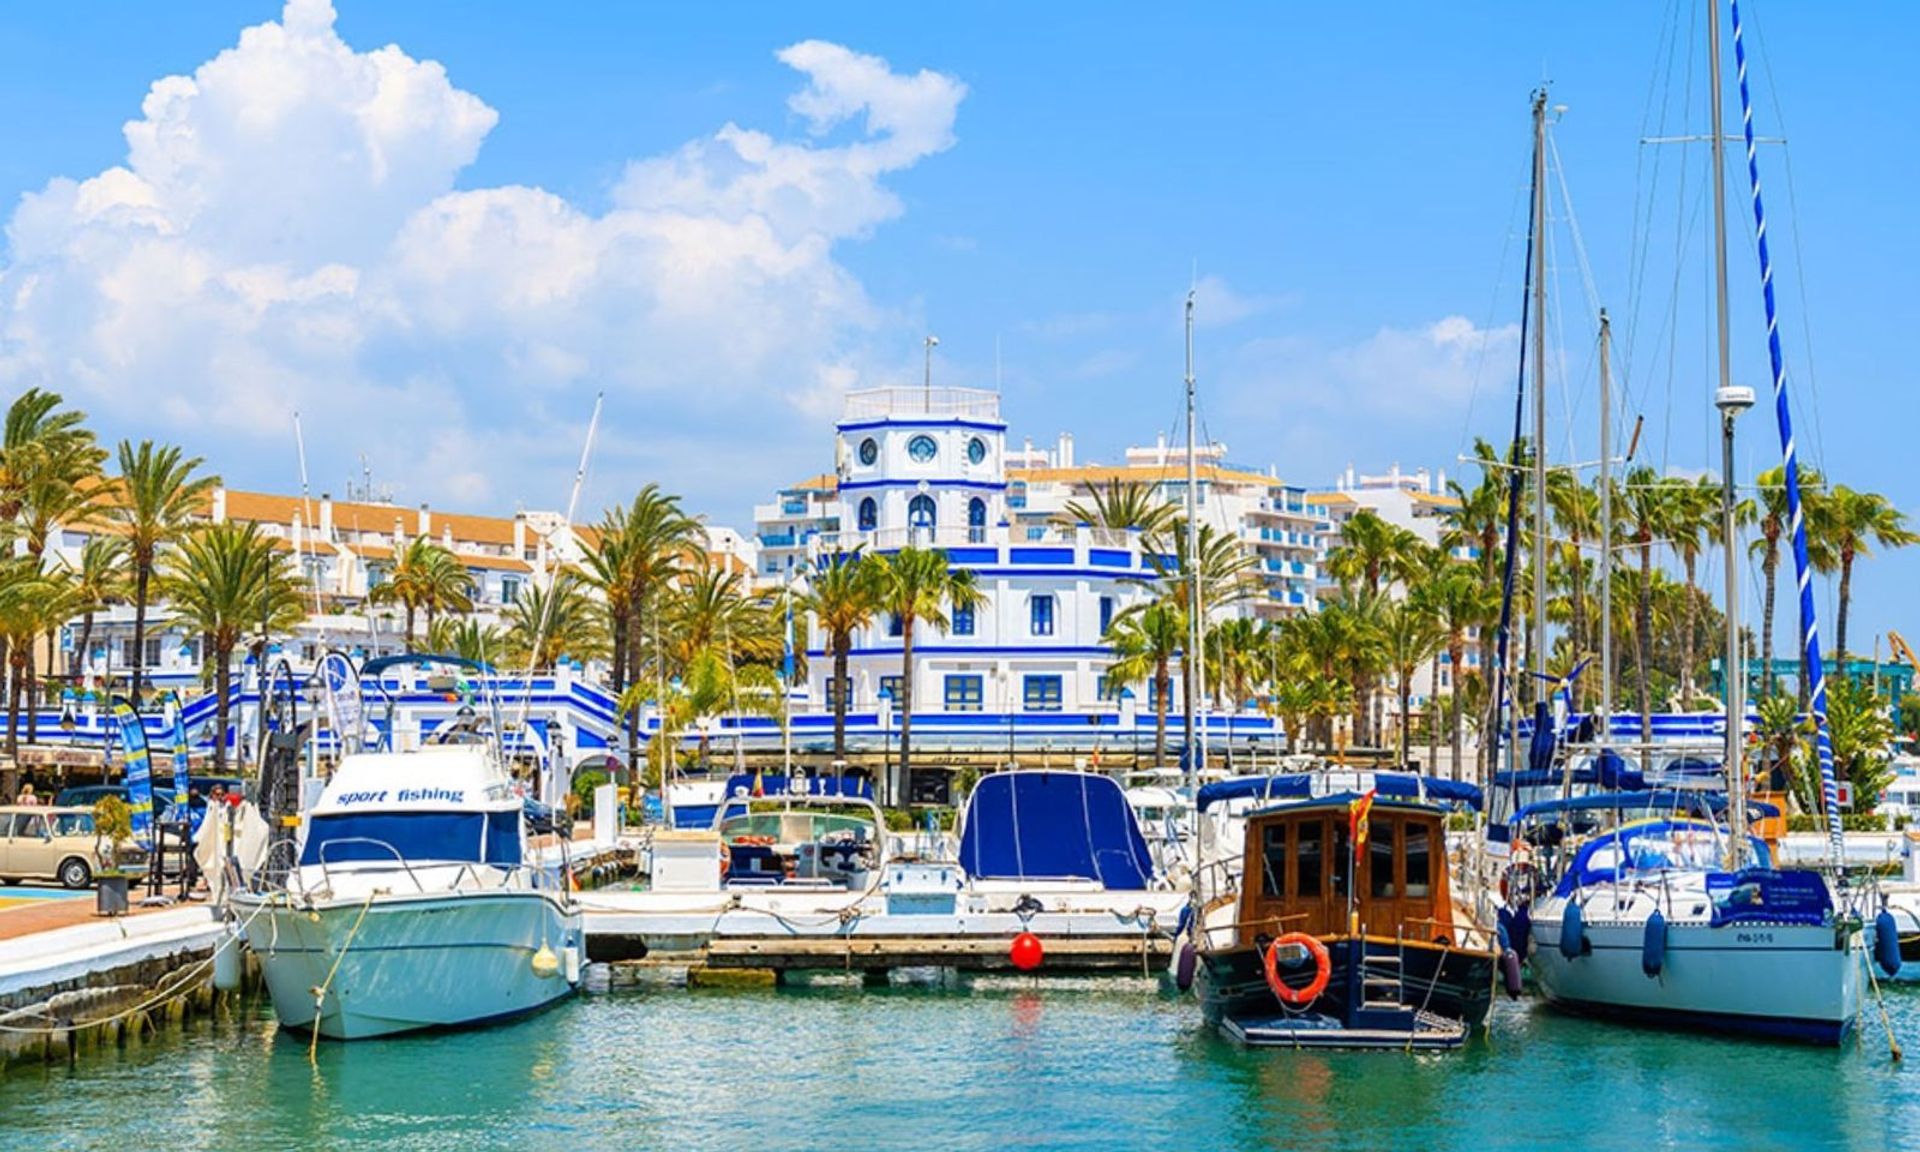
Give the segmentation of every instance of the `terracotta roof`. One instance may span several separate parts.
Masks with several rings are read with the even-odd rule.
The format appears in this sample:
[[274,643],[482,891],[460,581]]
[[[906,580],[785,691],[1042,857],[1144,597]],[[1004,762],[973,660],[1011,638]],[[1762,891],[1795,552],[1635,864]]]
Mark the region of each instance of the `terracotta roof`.
[[524,573],[532,572],[532,565],[518,558],[455,553],[456,560],[465,567]]
[[1345,492],[1331,491],[1327,492],[1310,492],[1306,494],[1305,499],[1307,503],[1325,505],[1329,507],[1354,503],[1353,498]]
[[791,486],[787,491],[818,491],[833,492],[838,490],[838,477],[832,473],[823,473]]

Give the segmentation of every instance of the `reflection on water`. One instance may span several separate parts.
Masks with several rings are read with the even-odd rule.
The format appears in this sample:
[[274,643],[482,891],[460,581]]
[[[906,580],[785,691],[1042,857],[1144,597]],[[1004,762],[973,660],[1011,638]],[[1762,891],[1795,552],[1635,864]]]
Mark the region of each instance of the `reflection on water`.
[[[1200,1026],[1195,1005],[1147,980],[1050,982],[1019,978],[862,989],[857,980],[773,991],[693,992],[666,989],[580,999],[502,1029],[322,1046],[310,1065],[304,1041],[279,1034],[265,1014],[66,1067],[16,1073],[0,1084],[0,1148],[445,1149],[847,1148],[852,1149],[1198,1148],[1423,1149],[1894,1148],[1920,1145],[1920,1073],[1890,1066],[1876,1021],[1859,1045],[1836,1052],[1686,1037],[1563,1018],[1523,1005],[1500,1005],[1493,1034],[1454,1054],[1245,1051]],[[1901,989],[1889,1002],[1903,1037],[1920,1050],[1920,991]]]

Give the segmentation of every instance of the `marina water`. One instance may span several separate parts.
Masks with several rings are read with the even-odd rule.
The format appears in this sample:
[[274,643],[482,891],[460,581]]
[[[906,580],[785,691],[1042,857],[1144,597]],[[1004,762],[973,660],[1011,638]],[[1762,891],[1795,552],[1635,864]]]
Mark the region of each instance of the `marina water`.
[[[312,1065],[304,1038],[278,1032],[264,1003],[241,1020],[43,1070],[19,1069],[0,1081],[0,1149],[568,1149],[1015,1149],[1225,1148],[1618,1149],[1888,1149],[1920,1147],[1920,1066],[1891,1064],[1877,1016],[1869,1012],[1859,1038],[1837,1051],[1669,1034],[1562,1017],[1526,1002],[1498,1004],[1491,1034],[1450,1055],[1243,1051],[1202,1027],[1194,1003],[1151,980],[984,979],[876,989],[850,982],[754,991],[639,990],[579,998],[504,1028],[321,1046]],[[1897,1032],[1920,1057],[1920,988],[1891,989],[1886,1002]]]

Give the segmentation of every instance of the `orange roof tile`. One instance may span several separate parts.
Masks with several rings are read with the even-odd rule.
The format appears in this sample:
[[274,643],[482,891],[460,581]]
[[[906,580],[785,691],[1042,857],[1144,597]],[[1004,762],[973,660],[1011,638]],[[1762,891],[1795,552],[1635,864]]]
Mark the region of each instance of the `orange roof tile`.
[[[1009,481],[1102,485],[1111,481],[1148,483],[1183,482],[1185,478],[1185,463],[1171,461],[1163,465],[1087,465],[1068,468],[1009,468],[1007,473]],[[1283,486],[1283,481],[1269,475],[1207,464],[1196,467],[1196,477],[1207,482],[1244,484],[1265,487]]]

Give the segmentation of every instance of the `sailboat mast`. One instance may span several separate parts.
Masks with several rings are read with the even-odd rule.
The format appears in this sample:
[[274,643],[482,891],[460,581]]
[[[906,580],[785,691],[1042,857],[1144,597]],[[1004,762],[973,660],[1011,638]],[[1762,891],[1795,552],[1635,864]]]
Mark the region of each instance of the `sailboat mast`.
[[1729,868],[1736,871],[1742,866],[1747,828],[1742,722],[1744,718],[1743,685],[1739,656],[1739,575],[1734,492],[1733,423],[1739,409],[1731,385],[1724,169],[1725,165],[1721,57],[1718,11],[1720,0],[1707,0],[1715,263],[1718,390],[1716,394],[1723,427],[1723,529],[1725,546],[1726,586],[1725,593],[1726,643],[1724,662],[1726,750],[1724,760],[1729,800]]
[[[1534,133],[1533,182],[1533,232],[1537,239],[1533,251],[1533,349],[1535,382],[1534,401],[1533,476],[1534,491],[1533,600],[1531,616],[1532,672],[1543,674],[1548,663],[1547,638],[1547,550],[1549,538],[1547,524],[1546,462],[1545,293],[1546,161],[1545,137],[1546,91],[1544,87],[1535,92],[1532,108]],[[1535,705],[1550,701],[1551,684],[1543,675],[1535,675]],[[1536,723],[1544,718],[1536,714]]]
[[1186,480],[1186,570],[1183,574],[1188,584],[1188,636],[1183,668],[1184,701],[1189,739],[1187,784],[1190,796],[1197,795],[1198,781],[1205,766],[1205,738],[1197,729],[1204,682],[1204,629],[1197,519],[1196,404],[1196,384],[1193,366],[1193,344],[1195,293],[1190,290],[1185,306]]
[[1601,688],[1598,733],[1603,743],[1608,739],[1613,706],[1613,672],[1611,584],[1614,553],[1611,418],[1610,349],[1611,344],[1610,319],[1603,308],[1599,315],[1600,481],[1600,530],[1602,542],[1600,560],[1600,662]]

